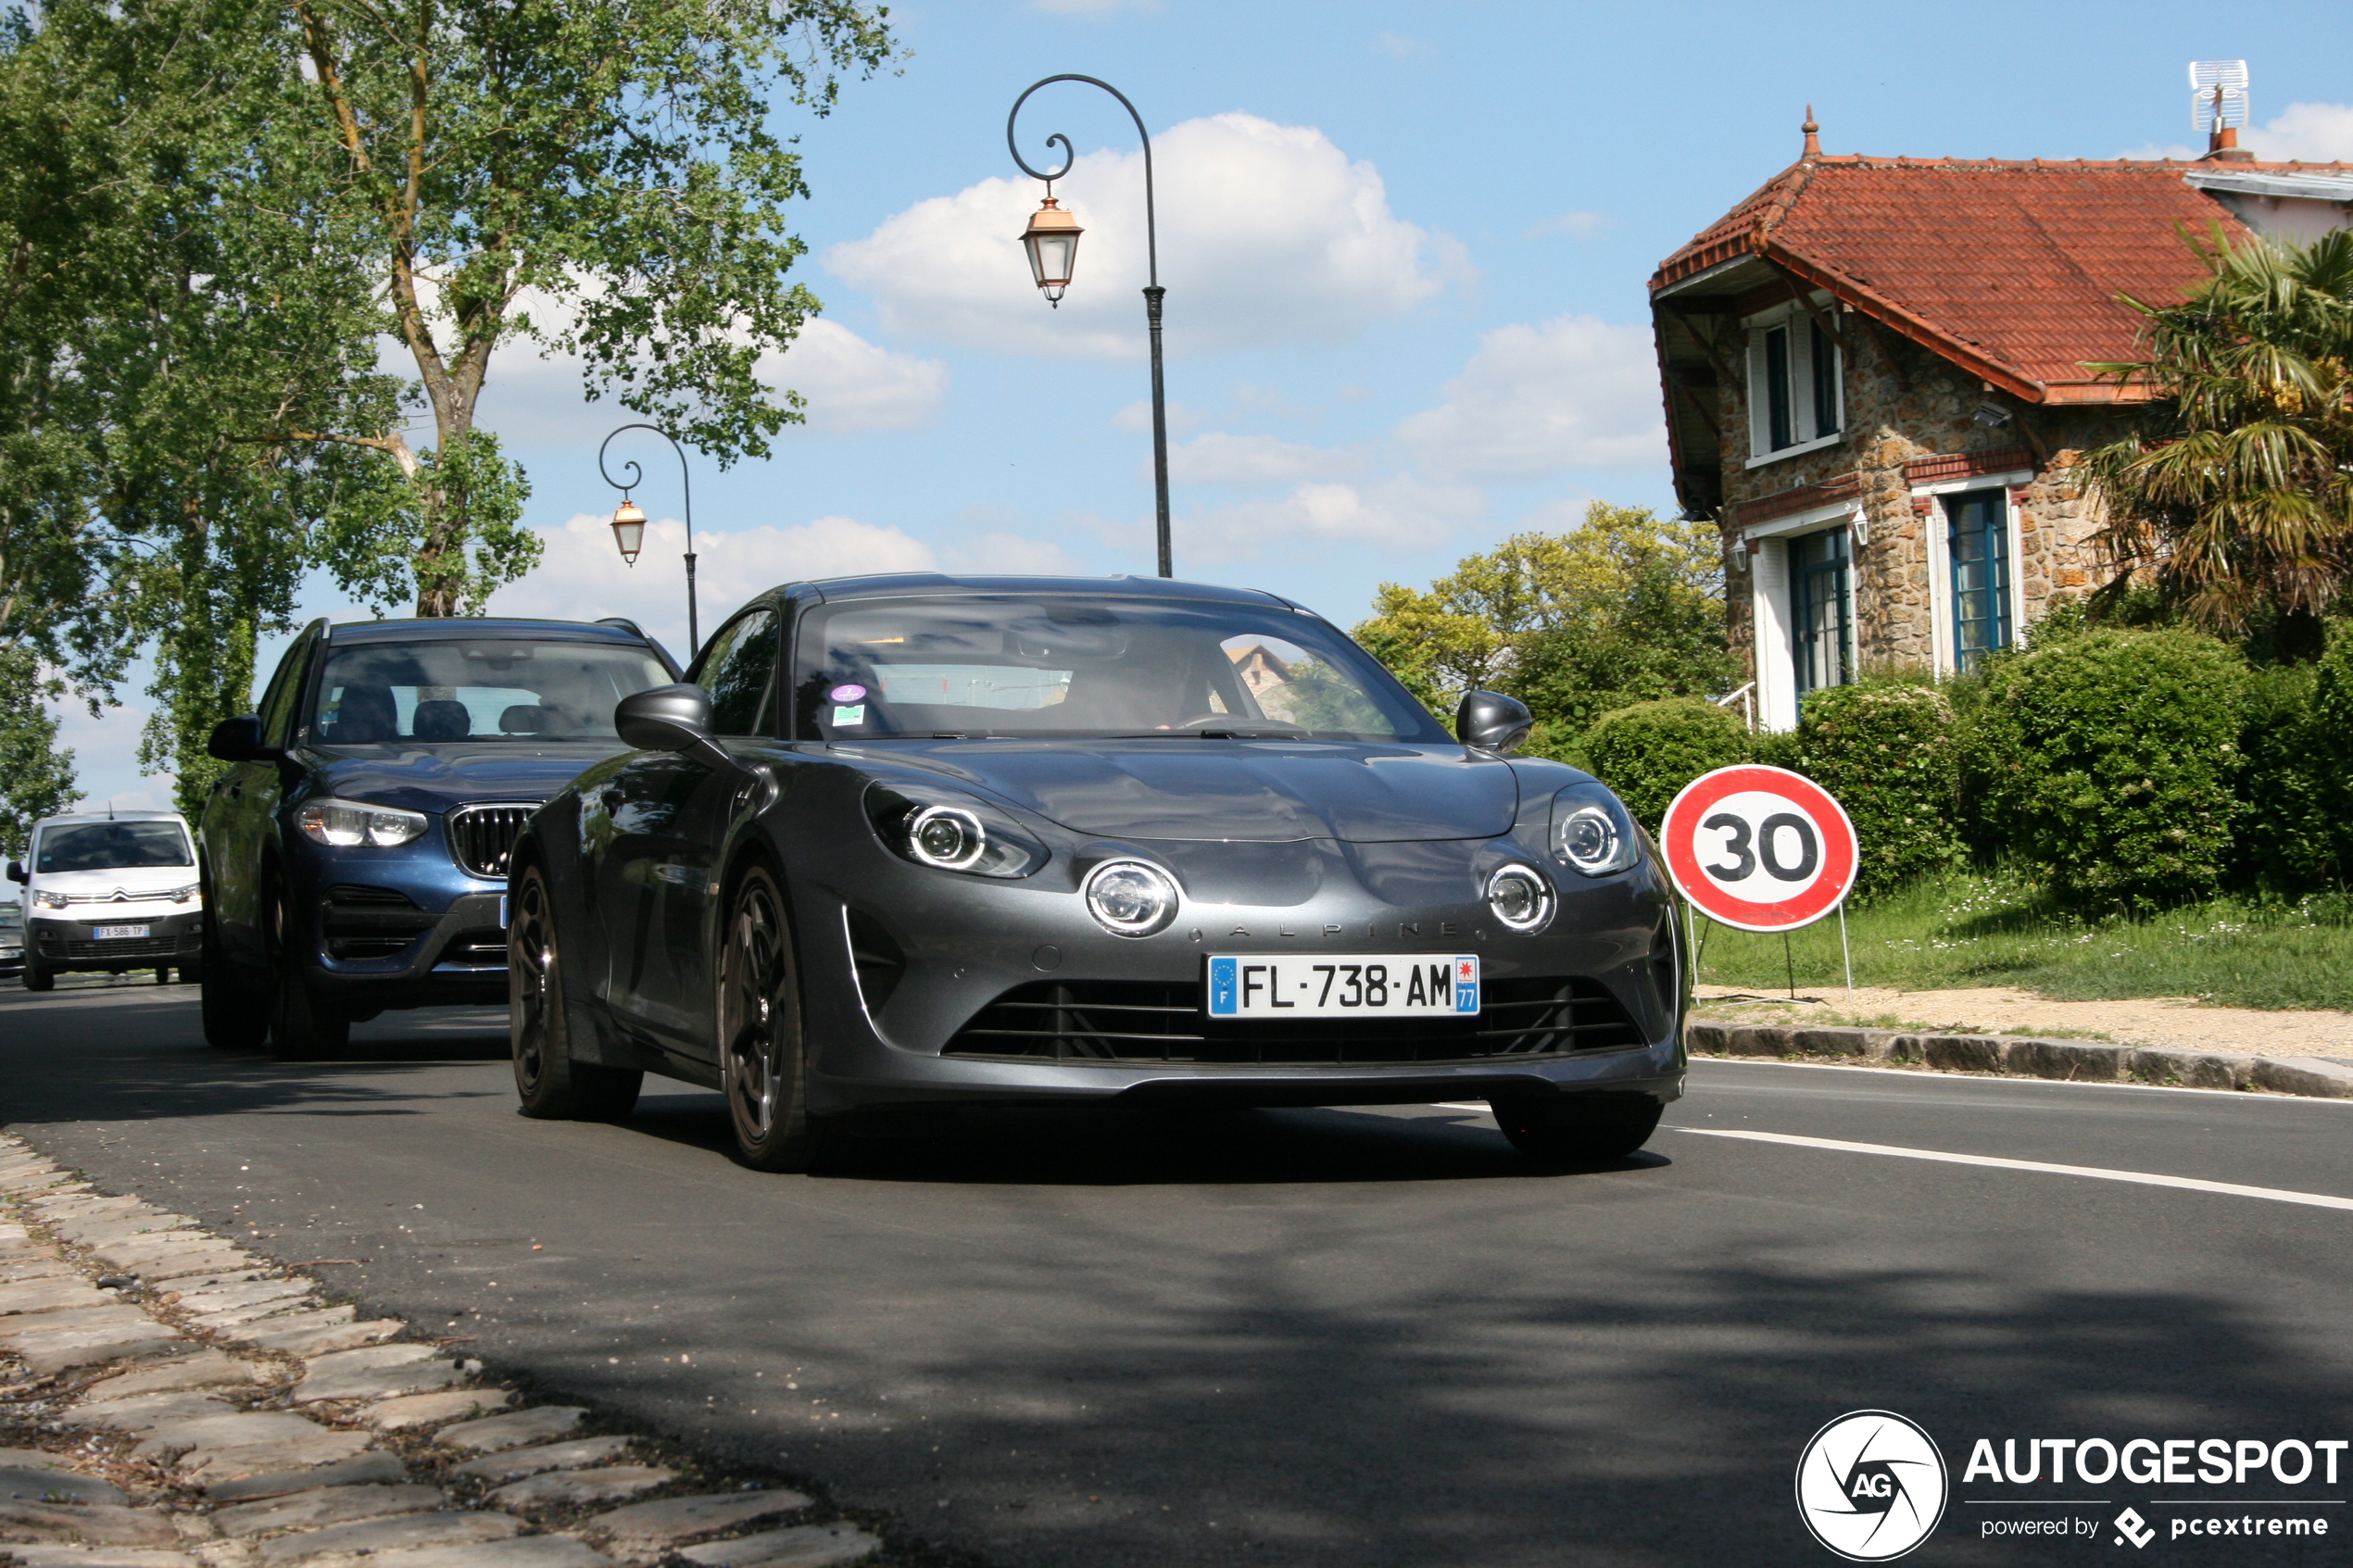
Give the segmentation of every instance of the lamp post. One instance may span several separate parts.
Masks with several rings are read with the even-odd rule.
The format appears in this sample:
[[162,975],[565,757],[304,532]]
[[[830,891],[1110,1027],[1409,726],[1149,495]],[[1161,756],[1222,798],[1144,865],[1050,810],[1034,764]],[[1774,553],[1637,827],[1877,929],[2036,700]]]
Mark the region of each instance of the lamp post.
[[618,428],[607,436],[598,450],[598,470],[609,484],[623,491],[623,500],[611,521],[616,545],[624,560],[633,567],[642,546],[647,514],[632,500],[630,493],[642,480],[642,469],[634,459],[625,463],[629,477],[625,482],[614,479],[605,464],[605,451],[613,438],[631,430],[646,430],[661,435],[672,445],[681,462],[687,546],[684,556],[689,614],[689,661],[699,647],[698,623],[696,593],[696,558],[692,535],[690,471],[682,447],[666,431],[650,423],[632,423]]
[[1065,175],[1076,162],[1069,138],[1058,133],[1047,138],[1048,148],[1060,144],[1065,158],[1061,168],[1050,173],[1032,168],[1020,154],[1013,129],[1021,106],[1040,87],[1062,82],[1080,82],[1103,89],[1128,110],[1143,146],[1147,227],[1148,284],[1144,290],[1150,343],[1158,562],[1158,574],[1164,579],[1173,576],[1162,338],[1163,289],[1157,280],[1155,214],[1151,142],[1140,115],[1119,90],[1094,77],[1063,73],[1038,81],[1019,96],[1007,119],[1008,147],[1021,170],[1047,184],[1046,197],[1022,237],[1037,283],[1051,307],[1057,307],[1071,279],[1080,230],[1073,215],[1059,208],[1051,194],[1052,182]]

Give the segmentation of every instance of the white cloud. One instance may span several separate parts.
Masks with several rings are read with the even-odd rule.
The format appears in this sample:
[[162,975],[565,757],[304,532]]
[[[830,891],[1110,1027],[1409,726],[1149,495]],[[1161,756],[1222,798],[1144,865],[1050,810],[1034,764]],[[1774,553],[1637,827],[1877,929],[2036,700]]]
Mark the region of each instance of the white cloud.
[[[1352,162],[1319,131],[1234,113],[1181,122],[1155,141],[1157,202],[1170,352],[1183,353],[1288,341],[1342,342],[1378,319],[1411,308],[1443,289],[1441,274],[1465,270],[1459,247],[1395,217],[1373,166]],[[1039,300],[1017,240],[1041,192],[1027,177],[986,180],[952,195],[926,199],[887,220],[867,237],[830,248],[826,267],[875,297],[888,330],[1013,351],[1123,358],[1143,355],[1144,222],[1141,154],[1102,151],[1084,155],[1055,194],[1085,226],[1074,284],[1058,310]]]
[[941,549],[941,569],[952,572],[1057,576],[1080,574],[1080,570],[1058,543],[1033,539],[1007,532],[992,532],[950,545]]
[[1515,324],[1487,333],[1460,375],[1444,385],[1442,405],[1406,418],[1395,434],[1426,472],[1442,478],[1529,478],[1567,467],[1636,467],[1665,462],[1665,445],[1652,333],[1646,325],[1613,325],[1590,316],[1564,316],[1537,326]]
[[2321,162],[2353,159],[2353,106],[2319,103],[2296,103],[2261,128],[2250,127],[2241,133],[2241,143],[2265,160]]
[[1524,232],[1523,238],[1535,238],[1553,233],[1565,234],[1579,240],[1589,239],[1607,228],[1614,226],[1614,220],[1603,214],[1579,210],[1567,212],[1534,223]]
[[1181,483],[1246,483],[1351,477],[1364,468],[1363,454],[1353,451],[1327,449],[1288,442],[1270,435],[1211,432],[1170,450],[1171,481]]
[[1485,512],[1485,495],[1474,487],[1431,483],[1409,477],[1396,477],[1370,483],[1302,483],[1279,498],[1246,500],[1172,521],[1172,540],[1182,575],[1189,563],[1255,558],[1271,544],[1299,542],[1365,546],[1389,553],[1414,552],[1441,542]]

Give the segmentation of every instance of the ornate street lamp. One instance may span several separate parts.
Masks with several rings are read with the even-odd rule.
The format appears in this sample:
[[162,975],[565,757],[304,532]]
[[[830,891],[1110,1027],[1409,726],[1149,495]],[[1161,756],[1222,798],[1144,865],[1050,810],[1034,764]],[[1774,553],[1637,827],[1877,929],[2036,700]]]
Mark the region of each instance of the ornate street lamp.
[[1047,184],[1047,195],[1022,237],[1038,286],[1055,308],[1070,282],[1080,229],[1074,216],[1058,207],[1051,194],[1051,183],[1066,175],[1076,160],[1069,138],[1058,133],[1047,138],[1047,147],[1061,146],[1064,161],[1060,169],[1048,173],[1032,168],[1019,152],[1013,126],[1021,106],[1040,87],[1062,82],[1078,82],[1101,87],[1127,109],[1142,141],[1147,221],[1148,284],[1144,289],[1150,345],[1159,576],[1173,576],[1169,511],[1167,448],[1162,349],[1162,312],[1164,291],[1157,282],[1156,227],[1151,142],[1139,114],[1119,90],[1098,79],[1079,74],[1063,74],[1042,79],[1020,94],[1008,117],[1007,138],[1014,161],[1025,172]]
[[647,516],[629,495],[642,481],[642,469],[634,459],[626,463],[627,480],[614,480],[605,462],[605,451],[612,439],[630,430],[646,430],[661,435],[673,446],[681,464],[686,533],[686,549],[684,556],[689,618],[689,662],[699,646],[698,621],[696,590],[696,555],[693,545],[691,511],[691,477],[683,448],[666,431],[650,423],[633,423],[619,427],[606,437],[598,451],[598,470],[609,484],[623,491],[623,500],[610,521],[619,553],[633,567],[642,546]]

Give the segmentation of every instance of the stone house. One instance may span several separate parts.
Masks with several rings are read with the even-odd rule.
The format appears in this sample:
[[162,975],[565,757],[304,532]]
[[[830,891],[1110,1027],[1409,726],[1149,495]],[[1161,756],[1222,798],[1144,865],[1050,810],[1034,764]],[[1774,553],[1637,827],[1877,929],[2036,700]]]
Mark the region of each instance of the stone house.
[[2179,231],[2303,242],[2353,222],[2353,166],[2257,163],[2224,131],[2206,159],[2045,162],[1824,155],[1809,112],[1802,157],[1660,265],[1649,282],[1677,491],[1688,515],[1715,519],[1723,533],[1732,639],[1753,680],[1743,695],[1759,728],[1790,728],[1804,693],[1880,666],[1954,671],[2010,643],[2061,594],[2097,585],[2096,507],[2076,480],[2079,453],[2123,434],[2142,389],[2095,377],[2084,364],[2136,358],[2138,317],[2116,298],[2175,302],[2204,274]]

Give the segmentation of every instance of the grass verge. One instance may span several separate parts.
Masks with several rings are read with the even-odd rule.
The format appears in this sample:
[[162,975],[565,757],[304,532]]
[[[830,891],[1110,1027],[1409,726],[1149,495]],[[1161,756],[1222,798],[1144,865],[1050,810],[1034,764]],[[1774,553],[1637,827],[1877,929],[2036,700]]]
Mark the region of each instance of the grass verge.
[[[2032,887],[2003,875],[1956,872],[1923,880],[1847,914],[1856,984],[1917,991],[1976,985],[2015,986],[2059,1000],[2090,1000],[2167,996],[2235,1007],[2353,1010],[2353,901],[2334,894],[2281,905],[2220,898],[2144,918],[2089,918],[2060,909]],[[1789,985],[1818,988],[1843,983],[1838,921],[1832,917],[1788,937],[1762,935],[1702,922],[1701,980],[1762,991]]]

